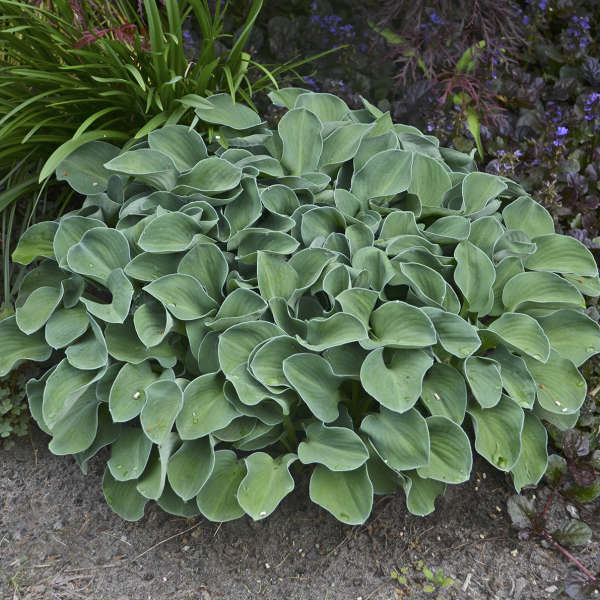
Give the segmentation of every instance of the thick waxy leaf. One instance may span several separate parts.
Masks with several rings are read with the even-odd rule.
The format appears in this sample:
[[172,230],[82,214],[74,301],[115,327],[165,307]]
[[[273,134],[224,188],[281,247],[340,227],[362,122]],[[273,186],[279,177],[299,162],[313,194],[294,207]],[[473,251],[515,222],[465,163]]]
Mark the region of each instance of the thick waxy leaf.
[[89,325],[89,319],[87,314],[83,305],[79,304],[70,309],[59,309],[55,311],[49,319],[44,330],[46,342],[54,348],[61,348],[68,345],[84,334]]
[[552,413],[569,414],[576,412],[582,405],[585,399],[587,390],[586,381],[571,361],[559,355],[556,351],[552,350],[549,359],[545,364],[530,358],[524,357],[527,367],[536,383],[537,389],[537,400],[544,409]]
[[148,347],[152,347],[161,343],[172,329],[174,322],[169,312],[167,312],[163,305],[157,302],[147,302],[139,307],[136,311],[133,318],[135,330],[141,342]]
[[500,373],[500,365],[491,359],[477,356],[471,356],[466,359],[463,366],[465,377],[473,395],[482,408],[489,408],[495,406],[500,400],[502,393],[502,381]]
[[424,479],[420,477],[416,471],[409,471],[402,474],[402,478],[401,482],[406,496],[406,502],[408,510],[413,514],[419,516],[426,516],[435,510],[435,499],[444,493],[446,485],[445,483],[431,479]]
[[62,288],[44,286],[36,289],[28,296],[24,304],[16,308],[16,324],[23,333],[29,335],[38,331],[43,327],[59,304],[63,295]]
[[136,479],[142,474],[147,464],[152,446],[152,442],[144,433],[140,428],[127,427],[123,427],[119,437],[112,447],[111,459],[107,463],[111,473],[114,478],[119,481],[124,481]]
[[463,217],[454,215],[450,215],[439,219],[426,229],[424,233],[430,241],[439,244],[449,244],[468,239],[471,229],[471,225],[469,220]]
[[136,521],[140,519],[144,516],[144,509],[148,499],[138,492],[136,486],[137,482],[135,480],[121,481],[116,479],[112,474],[108,467],[105,471],[102,485],[105,498],[109,506],[122,518],[128,521]]
[[293,338],[288,336],[274,337],[262,344],[254,354],[250,363],[250,370],[255,378],[269,389],[274,391],[289,387],[289,383],[284,374],[283,367],[283,361],[290,356],[304,352],[304,348]]
[[187,501],[197,495],[212,473],[215,462],[215,455],[210,438],[207,436],[193,441],[185,441],[169,461],[167,470],[168,480],[173,490],[182,500]]
[[112,302],[108,304],[100,303],[90,299],[82,297],[81,301],[85,306],[88,312],[94,316],[108,323],[123,323],[129,314],[130,307],[134,292],[133,286],[125,275],[123,270],[119,268],[113,271],[108,277],[105,284],[112,296]]
[[242,175],[242,170],[237,166],[223,159],[216,157],[210,157],[200,161],[188,172],[179,177],[178,184],[191,188],[200,192],[213,193],[220,193],[234,189],[240,183]]
[[165,485],[163,493],[157,501],[157,504],[168,513],[188,519],[196,516],[200,513],[196,501],[194,500],[184,501],[174,492],[168,482]]
[[109,170],[126,175],[131,175],[159,190],[170,190],[175,186],[177,174],[177,170],[171,158],[165,154],[151,149],[143,148],[125,152],[105,163],[104,167]]
[[183,395],[179,386],[174,381],[160,380],[154,382],[145,389],[146,401],[140,414],[140,421],[143,430],[148,438],[158,445],[163,444],[170,432],[175,421],[183,406]]
[[22,264],[30,264],[34,259],[42,257],[54,258],[53,240],[59,225],[55,222],[42,222],[34,225],[27,229],[23,235],[19,240],[17,246],[12,255],[12,261]]
[[426,421],[415,408],[401,414],[382,408],[378,414],[370,414],[365,417],[360,427],[363,432],[368,435],[373,446],[386,465],[396,470],[401,471],[409,470],[427,465],[429,461],[430,449],[429,434]]
[[453,421],[444,416],[432,416],[426,419],[429,432],[430,444],[430,459],[427,465],[417,469],[417,473],[423,478],[428,478],[447,483],[462,483],[469,479],[472,466],[472,457],[470,441],[463,429]]
[[515,275],[507,281],[502,294],[502,302],[509,311],[521,311],[530,307],[559,308],[571,306],[585,308],[585,302],[579,291],[571,284],[557,274],[544,272],[524,272]]
[[468,214],[476,213],[482,209],[494,198],[507,188],[506,184],[497,176],[479,172],[474,172],[467,175],[462,181],[462,191],[465,213]]
[[481,342],[477,333],[477,329],[465,320],[457,315],[453,313],[440,310],[433,307],[423,307],[421,310],[430,318],[435,328],[440,343],[445,350],[451,354],[460,358],[464,358],[475,352],[480,347]]
[[323,149],[320,161],[322,165],[331,165],[340,164],[352,159],[357,153],[361,140],[370,128],[370,125],[358,123],[348,123],[348,124],[338,128],[328,135],[323,141]]
[[436,363],[427,373],[423,381],[421,398],[432,416],[444,416],[459,424],[463,422],[467,404],[467,392],[465,380],[458,370],[451,366],[443,363]]
[[517,352],[525,354],[539,361],[544,362],[548,360],[550,353],[550,344],[543,330],[535,319],[524,314],[507,312],[502,315],[488,326],[487,330],[482,330],[483,333],[490,331],[501,340],[504,345]]
[[416,195],[424,206],[440,207],[443,194],[452,187],[452,182],[447,170],[441,162],[420,154],[414,154],[412,169],[412,180],[409,188],[409,192]]
[[193,168],[196,163],[207,157],[206,147],[202,138],[197,132],[184,125],[169,125],[153,131],[148,135],[148,142],[151,149],[161,152],[171,158],[178,171],[182,172]]
[[158,300],[178,319],[187,321],[204,317],[216,308],[216,303],[206,292],[200,283],[193,276],[178,273],[164,276],[152,282],[143,288],[147,292]]
[[258,286],[262,297],[267,301],[275,297],[281,297],[287,301],[293,294],[297,287],[298,283],[298,273],[282,256],[265,252],[258,251],[257,256],[257,272]]
[[365,326],[355,317],[349,314],[343,313],[336,313],[331,316],[324,318],[319,317],[311,319],[306,323],[306,333],[304,337],[297,335],[297,340],[308,349],[319,352],[329,348],[364,339],[368,336]]
[[181,260],[177,268],[178,273],[186,274],[192,276],[200,282],[210,297],[217,301],[221,299],[223,293],[223,289],[228,273],[228,266],[225,258],[219,248],[214,245],[208,244],[198,244],[191,249]]
[[158,374],[152,371],[149,361],[145,361],[138,364],[125,364],[118,373],[110,390],[109,405],[112,417],[115,422],[125,422],[137,416],[141,411],[146,401],[146,396],[145,392],[146,388],[159,378]]
[[386,351],[382,348],[371,351],[362,364],[360,375],[362,385],[365,391],[372,396],[382,405],[395,412],[402,413],[412,408],[421,394],[423,377],[433,363],[433,357],[421,350],[390,350]]
[[552,233],[546,235],[538,236],[533,239],[537,247],[536,251],[525,260],[524,265],[528,270],[570,273],[585,276],[594,277],[598,275],[598,268],[594,258],[589,250],[580,242],[572,237]]
[[492,309],[493,301],[492,286],[495,279],[495,270],[491,261],[483,251],[469,241],[463,241],[458,244],[454,253],[457,263],[454,275],[454,279],[468,303],[469,311],[483,315],[487,314]]
[[384,303],[371,314],[371,336],[368,340],[360,341],[364,348],[373,348],[382,346],[396,348],[419,348],[431,346],[437,342],[436,333],[432,322],[423,311],[402,301],[392,301]]
[[323,142],[321,134],[322,124],[318,117],[312,112],[304,108],[297,108],[286,113],[281,119],[278,126],[278,132],[283,144],[283,150],[281,160],[282,165],[293,175],[298,176],[308,172],[316,171],[323,148]]
[[502,386],[510,397],[518,403],[521,407],[531,409],[535,401],[536,395],[536,384],[527,368],[525,362],[522,358],[511,353],[504,346],[499,345],[489,357],[500,364],[501,372]]
[[226,296],[217,313],[213,319],[206,321],[206,325],[211,329],[217,331],[221,331],[226,329],[233,325],[241,322],[258,320],[267,309],[268,305],[262,297],[256,293],[247,289],[239,288]]
[[210,373],[196,378],[185,387],[183,398],[183,407],[176,421],[177,430],[182,440],[190,440],[196,439],[223,428],[230,424],[234,419],[240,416],[238,412],[227,400],[223,392],[224,378],[216,373]]
[[95,228],[106,228],[105,223],[97,219],[79,216],[72,216],[70,215],[62,218],[59,222],[59,226],[54,237],[53,244],[54,254],[58,264],[63,269],[67,264],[67,254],[70,248],[79,242],[86,231]]
[[153,446],[146,470],[138,480],[136,488],[145,498],[157,500],[161,497],[164,491],[166,482],[168,461],[177,443],[178,439],[176,434],[170,432],[160,446]]
[[412,153],[399,150],[386,150],[376,154],[366,162],[362,168],[354,173],[350,190],[358,199],[369,199],[395,195],[408,189],[411,184]]
[[98,369],[107,365],[108,355],[106,343],[102,332],[98,324],[93,318],[89,317],[90,328],[78,342],[69,346],[66,351],[66,358],[73,367],[83,370],[90,369]]
[[441,307],[443,304],[446,293],[446,283],[442,276],[435,270],[427,266],[416,263],[407,262],[405,263],[400,263],[400,273],[407,279],[407,283],[410,287],[411,291],[416,297],[420,303]]
[[313,414],[320,420],[327,423],[336,420],[339,415],[338,404],[344,398],[340,388],[344,378],[334,374],[328,361],[321,357],[314,354],[300,353],[286,358],[283,362],[283,372],[292,387],[296,390]]
[[168,254],[159,254],[146,252],[142,252],[136,256],[125,266],[124,271],[127,276],[140,281],[149,282],[168,274],[176,272],[182,256],[178,253]]
[[240,506],[237,499],[237,492],[241,482],[247,472],[244,462],[237,459],[235,452],[228,450],[220,450],[215,452],[215,461],[213,470],[209,478],[196,497],[197,505],[204,517],[214,522],[224,522],[236,519],[244,515],[244,511]]
[[475,447],[478,453],[500,470],[509,471],[513,468],[519,458],[521,451],[521,438],[524,420],[523,410],[509,397],[503,396],[499,403],[491,408],[482,408],[474,404],[467,410],[472,418],[475,434]]
[[521,196],[506,207],[502,212],[503,219],[508,229],[516,230],[520,230],[527,234],[531,239],[548,234],[554,234],[554,222],[551,216],[546,209],[530,197],[526,196]]
[[351,471],[333,471],[322,465],[317,465],[311,477],[309,489],[311,500],[324,508],[336,517],[339,521],[352,525],[359,525],[366,521],[371,511],[373,502],[373,486],[369,478],[366,465]]
[[332,94],[326,93],[318,93],[308,92],[298,96],[295,101],[294,108],[306,108],[315,114],[322,122],[341,121],[345,119],[351,110],[342,99]]
[[[112,422],[107,406],[101,403],[98,413],[98,424],[96,436],[92,444],[83,451],[73,455],[76,461],[84,474],[88,474],[88,461],[93,457],[103,448],[115,442],[119,436],[121,431],[121,426]],[[31,396],[28,390],[28,395],[31,400]],[[40,405],[40,416],[41,414],[41,403]],[[37,417],[36,420],[39,424]]]
[[564,358],[571,360],[576,366],[580,366],[589,358],[600,351],[600,326],[585,314],[571,310],[559,310],[547,316],[538,319],[552,347],[556,351]]
[[52,349],[45,343],[43,333],[39,331],[33,334],[28,335],[22,332],[17,325],[15,316],[0,320],[0,346],[2,349],[0,356],[0,376],[3,376],[10,372],[20,361],[25,360],[44,361],[49,359]]
[[202,120],[208,123],[224,125],[233,129],[241,131],[253,128],[261,124],[261,119],[255,112],[243,104],[235,103],[232,99],[230,94],[222,93],[200,99],[202,102],[194,103],[196,115]]
[[294,489],[294,480],[289,472],[289,467],[298,457],[294,454],[285,454],[275,459],[263,452],[256,452],[245,458],[247,473],[240,483],[237,495],[237,499],[242,509],[256,521],[265,518],[275,510],[283,498]]
[[364,464],[369,457],[369,451],[358,435],[346,427],[327,427],[321,423],[311,423],[306,430],[306,441],[301,442],[298,447],[298,458],[303,464],[318,463],[324,465],[330,471],[352,471]]
[[158,216],[145,227],[138,241],[140,248],[150,253],[170,253],[184,251],[193,246],[195,242],[208,241],[202,233],[197,220],[193,216],[178,212],[173,212]]
[[94,228],[85,232],[79,242],[70,248],[67,254],[67,262],[70,269],[75,272],[104,283],[115,269],[124,268],[130,260],[130,254],[129,245],[124,235],[117,230],[105,228]]
[[526,412],[521,440],[522,450],[519,458],[511,470],[515,488],[518,494],[524,486],[534,486],[538,484],[546,471],[548,462],[547,445],[547,433],[546,429],[539,419],[532,413]]

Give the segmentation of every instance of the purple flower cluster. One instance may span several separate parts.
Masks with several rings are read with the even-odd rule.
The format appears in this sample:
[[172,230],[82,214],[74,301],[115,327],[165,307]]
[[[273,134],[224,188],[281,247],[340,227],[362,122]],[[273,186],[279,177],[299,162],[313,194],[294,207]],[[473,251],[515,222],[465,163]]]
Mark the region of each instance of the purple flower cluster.
[[352,40],[355,36],[354,26],[350,24],[343,24],[343,20],[341,16],[335,14],[325,15],[313,14],[317,11],[318,7],[316,2],[311,2],[311,10],[312,14],[310,20],[312,24],[316,26],[324,33],[328,33],[342,40]]
[[563,36],[565,45],[569,50],[582,49],[586,48],[590,41],[589,31],[591,27],[589,16],[581,16],[573,15],[570,20],[569,26],[564,31]]
[[583,109],[585,114],[584,115],[584,119],[588,121],[595,121],[594,128],[595,132],[600,130],[599,118],[600,120],[600,93],[596,92],[591,92],[587,97],[584,103]]

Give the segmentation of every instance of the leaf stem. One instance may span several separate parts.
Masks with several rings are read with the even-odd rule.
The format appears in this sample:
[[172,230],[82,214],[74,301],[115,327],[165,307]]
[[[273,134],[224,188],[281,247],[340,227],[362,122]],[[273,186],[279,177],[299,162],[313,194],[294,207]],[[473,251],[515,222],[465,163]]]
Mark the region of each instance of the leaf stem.
[[595,582],[597,579],[591,571],[590,571],[576,558],[562,546],[549,534],[548,534],[544,529],[541,533],[544,538],[553,545],[570,560],[590,579]]
[[286,431],[288,440],[292,448],[297,448],[298,442],[294,427],[292,423],[291,419],[289,415],[283,415],[283,424]]

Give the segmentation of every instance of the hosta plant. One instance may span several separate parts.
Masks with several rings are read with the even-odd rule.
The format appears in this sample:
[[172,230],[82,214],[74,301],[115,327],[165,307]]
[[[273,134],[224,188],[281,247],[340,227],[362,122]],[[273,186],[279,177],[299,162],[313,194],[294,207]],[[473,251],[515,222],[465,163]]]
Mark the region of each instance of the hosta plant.
[[40,427],[52,437],[49,447],[55,454],[73,454],[83,469],[100,447],[111,446],[102,487],[109,504],[124,519],[139,520],[149,499],[170,513],[226,521],[246,515],[258,520],[269,515],[292,489],[303,468],[310,474],[310,498],[345,523],[362,524],[371,512],[374,496],[403,488],[410,512],[425,516],[447,485],[468,481],[472,466],[472,448],[500,470],[511,473],[516,489],[539,482],[547,463],[545,420],[564,430],[574,425],[587,388],[577,367],[600,350],[600,327],[586,315],[584,295],[600,294],[597,266],[590,252],[575,239],[555,234],[551,216],[511,180],[475,171],[472,157],[439,146],[437,140],[412,127],[397,124],[366,102],[363,110],[351,110],[336,96],[289,88],[271,96],[274,102],[289,109],[271,131],[254,111],[217,93],[195,112],[216,134],[210,141],[184,125],[160,128],[126,151],[98,140],[82,147],[61,163],[55,175],[86,197],[81,209],[30,228],[21,239],[12,259],[21,263],[39,261],[22,282],[15,315],[0,322],[0,376],[24,360],[55,361],[46,374],[26,386],[31,410]]

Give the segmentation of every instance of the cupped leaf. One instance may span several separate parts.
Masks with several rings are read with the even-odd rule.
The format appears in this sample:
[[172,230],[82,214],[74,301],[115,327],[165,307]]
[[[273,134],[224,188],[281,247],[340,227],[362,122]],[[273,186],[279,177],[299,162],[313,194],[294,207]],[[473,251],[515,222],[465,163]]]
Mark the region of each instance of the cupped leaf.
[[322,124],[316,114],[305,108],[297,108],[286,113],[281,119],[278,126],[278,132],[283,144],[281,163],[292,175],[298,176],[308,172],[316,171],[323,148],[322,132]]
[[120,435],[116,442],[111,446],[111,457],[107,465],[113,477],[118,481],[136,480],[144,471],[149,458],[153,443],[144,433],[139,427],[123,427]]
[[534,486],[538,484],[546,471],[548,462],[547,445],[547,430],[541,422],[534,414],[527,412],[525,416],[521,441],[522,445],[522,450],[519,458],[511,470],[515,488],[518,494],[524,486]]
[[455,281],[464,296],[467,303],[469,312],[477,313],[481,316],[486,315],[491,310],[493,303],[492,285],[495,279],[495,270],[491,261],[483,251],[469,241],[462,241],[457,246],[454,253],[457,263],[454,275]]
[[126,175],[131,175],[159,190],[170,190],[175,186],[177,175],[177,170],[174,163],[169,156],[155,150],[143,148],[133,150],[124,152],[104,164],[105,169]]
[[494,406],[500,401],[502,393],[502,381],[500,371],[500,365],[490,358],[475,356],[471,356],[464,361],[463,368],[465,377],[473,395],[482,408],[489,408]]
[[451,366],[444,363],[436,363],[427,373],[423,381],[421,399],[432,416],[444,416],[461,425],[464,419],[467,405],[467,390],[465,380],[458,370]]
[[424,479],[419,476],[417,471],[409,471],[402,474],[401,482],[406,496],[406,504],[409,511],[413,514],[419,516],[426,516],[435,510],[435,499],[444,493],[446,487],[445,483],[431,479]]
[[170,433],[174,423],[183,406],[183,395],[180,388],[175,381],[165,380],[161,380],[151,383],[145,390],[145,403],[140,414],[140,421],[143,431],[150,440],[158,445],[163,444]]
[[240,483],[237,493],[237,500],[243,511],[256,521],[269,516],[277,507],[283,498],[294,489],[294,480],[289,471],[289,467],[298,457],[294,454],[286,454],[274,459],[264,452],[256,452],[245,458],[247,472]]
[[202,243],[196,245],[186,253],[179,263],[177,269],[178,273],[190,275],[200,282],[210,297],[219,302],[223,294],[223,289],[229,270],[227,262],[222,252],[216,245]]
[[198,494],[212,473],[215,462],[215,453],[210,438],[206,436],[192,441],[185,441],[177,451],[170,458],[167,469],[168,481],[173,490],[183,501],[187,501]]
[[105,471],[102,485],[104,495],[109,506],[122,518],[128,521],[136,521],[140,519],[144,516],[144,509],[148,499],[138,492],[135,480],[122,481],[115,478],[108,467]]
[[[254,128],[262,123],[258,114],[248,107],[242,104],[234,102],[230,94],[224,93],[209,96],[208,98],[201,98],[201,102],[194,102],[195,110],[196,115],[203,121],[214,124],[226,126],[236,130],[242,131]],[[182,100],[186,100],[185,96]]]
[[549,341],[544,332],[536,320],[526,314],[507,312],[491,323],[486,330],[482,330],[483,333],[490,331],[501,340],[504,345],[518,353],[522,353],[542,362],[547,362],[551,350]]
[[115,378],[110,390],[109,407],[113,421],[118,422],[129,421],[140,413],[146,401],[145,389],[159,378],[159,374],[154,372],[149,361],[144,361],[139,364],[124,364]]
[[150,132],[148,136],[148,143],[151,149],[162,153],[170,157],[177,169],[181,172],[192,169],[195,164],[201,160],[207,157],[207,153],[206,146],[201,136],[195,131],[184,125],[168,125]]
[[366,465],[350,471],[333,471],[320,464],[315,467],[310,480],[309,491],[311,500],[324,508],[336,517],[341,522],[352,525],[358,525],[364,523],[370,514],[373,503],[373,486],[369,477]]
[[524,261],[524,265],[527,269],[535,271],[546,271],[566,273],[570,273],[583,276],[594,277],[598,276],[598,268],[591,252],[580,242],[573,237],[552,233],[532,238],[536,245],[536,251]]
[[411,184],[413,154],[402,150],[385,150],[374,155],[366,162],[362,168],[353,174],[350,191],[359,199],[367,199],[391,196],[407,190]]
[[75,368],[83,370],[98,369],[107,365],[108,361],[108,355],[107,348],[103,333],[96,321],[91,317],[89,317],[90,328],[77,343],[69,345],[65,354],[68,361]]
[[503,345],[499,345],[489,357],[498,363],[500,366],[502,385],[510,397],[518,403],[521,407],[531,409],[535,401],[536,395],[536,385],[523,359],[509,352]]
[[520,230],[527,234],[531,239],[549,234],[554,234],[554,222],[547,210],[529,196],[521,196],[508,205],[502,212],[503,219],[508,229],[516,230]]
[[507,281],[502,292],[502,302],[509,312],[520,311],[532,307],[565,308],[570,306],[584,308],[585,302],[580,292],[569,282],[555,273],[543,272],[533,272],[530,271],[516,274]]
[[22,264],[28,264],[37,258],[45,257],[50,258],[54,258],[53,240],[59,225],[52,221],[45,221],[40,223],[35,224],[26,230],[19,240],[17,246],[12,255],[12,261]]
[[39,331],[46,323],[58,306],[62,298],[63,294],[62,288],[58,288],[46,286],[42,286],[34,290],[27,298],[24,304],[16,308],[16,324],[23,333],[29,335]]
[[467,321],[458,315],[432,307],[423,307],[422,310],[431,320],[435,328],[441,346],[449,353],[460,358],[465,358],[471,355],[481,346],[481,342],[477,333],[477,329]]
[[62,348],[73,342],[85,333],[89,325],[90,320],[83,305],[78,303],[75,307],[68,309],[63,308],[56,310],[47,321],[44,331],[46,341],[53,349]]
[[290,356],[304,352],[304,348],[293,338],[289,336],[278,336],[270,339],[260,346],[253,355],[249,366],[254,377],[267,388],[273,391],[290,386],[284,374],[283,367],[283,361]]
[[216,157],[210,157],[199,161],[192,169],[179,177],[178,184],[191,188],[200,192],[205,192],[209,194],[215,194],[228,191],[234,189],[240,183],[242,176],[242,170],[237,166],[223,159]]

